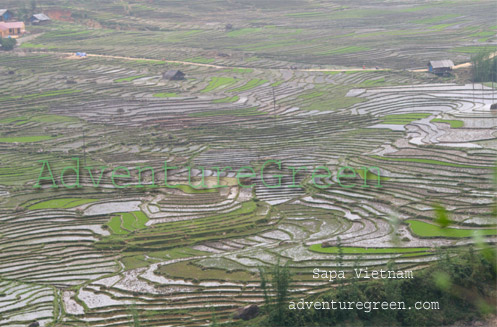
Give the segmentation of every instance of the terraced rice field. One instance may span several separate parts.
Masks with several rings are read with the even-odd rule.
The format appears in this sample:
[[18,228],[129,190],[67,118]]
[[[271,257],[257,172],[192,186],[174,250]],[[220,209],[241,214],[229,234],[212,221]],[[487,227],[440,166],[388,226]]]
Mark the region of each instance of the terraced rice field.
[[[417,269],[437,259],[437,247],[461,247],[475,243],[474,234],[493,244],[497,241],[496,220],[491,214],[496,196],[492,178],[497,150],[497,116],[489,109],[497,94],[489,85],[464,83],[454,79],[405,70],[424,67],[426,60],[448,56],[455,61],[467,61],[470,49],[496,43],[491,1],[426,4],[414,2],[371,9],[365,2],[354,6],[335,1],[307,7],[291,1],[276,8],[264,1],[250,1],[250,6],[265,8],[263,16],[254,16],[247,1],[234,1],[233,7],[225,8],[229,22],[217,17],[220,4],[186,1],[163,4],[132,2],[132,16],[120,4],[85,1],[70,9],[89,18],[28,28],[39,35],[14,52],[0,52],[0,267],[0,326],[24,326],[37,319],[41,326],[129,326],[134,307],[143,326],[207,326],[211,321],[230,322],[235,308],[264,301],[257,267],[273,265],[280,257],[295,275],[291,296],[319,293],[329,287],[326,281],[312,279],[313,268],[338,268],[338,238],[344,247],[342,268],[379,267],[393,260],[399,268]],[[282,161],[281,187],[269,188],[258,178],[247,178],[248,189],[237,185],[236,170],[249,165],[258,172],[269,159]],[[63,169],[74,164],[74,157],[80,158],[80,188],[64,188],[59,180]],[[34,188],[44,160],[48,161],[58,187]],[[130,169],[129,187],[114,188],[110,172],[118,166]],[[434,223],[434,204],[443,204],[450,214],[451,226],[443,230]],[[321,190],[312,182],[311,171],[318,166],[329,167],[333,175],[320,180],[333,186]],[[347,187],[339,187],[337,172],[343,166],[356,167],[357,176],[345,179]],[[185,81],[162,80],[162,72],[178,68],[186,74]],[[204,167],[206,188],[188,186],[188,167],[197,186]],[[96,55],[81,60],[69,59],[67,52],[84,51]],[[164,161],[177,168],[168,171],[167,181],[178,187],[165,188]],[[66,185],[76,183],[76,176],[69,171],[65,177]],[[308,167],[292,177],[290,167]],[[279,182],[275,176],[265,179],[270,186]],[[154,174],[145,168],[139,177],[137,167],[153,167]],[[358,167],[378,167],[368,174]],[[267,172],[274,175],[281,172],[273,166]],[[391,24],[378,26],[379,17]],[[225,29],[226,23],[234,24],[232,32]],[[414,47],[422,39],[427,47]],[[232,167],[220,173],[215,167]]]

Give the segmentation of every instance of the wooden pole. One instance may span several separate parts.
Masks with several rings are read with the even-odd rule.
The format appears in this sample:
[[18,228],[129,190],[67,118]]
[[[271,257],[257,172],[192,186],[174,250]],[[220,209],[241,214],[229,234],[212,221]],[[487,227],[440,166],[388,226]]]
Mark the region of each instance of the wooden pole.
[[86,145],[85,136],[85,132],[83,129],[83,165],[86,166]]
[[275,96],[274,85],[272,88],[273,104],[273,109],[274,119],[276,119],[276,111]]

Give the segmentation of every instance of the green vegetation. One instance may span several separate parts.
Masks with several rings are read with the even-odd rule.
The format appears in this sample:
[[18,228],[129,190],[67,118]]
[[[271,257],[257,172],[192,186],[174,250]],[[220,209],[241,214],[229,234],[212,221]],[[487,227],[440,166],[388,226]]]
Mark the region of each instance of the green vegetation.
[[440,24],[428,27],[430,28],[428,29],[441,30],[442,30],[448,27],[455,25],[456,24],[453,23],[449,24]]
[[157,93],[153,95],[154,97],[165,98],[173,97],[177,97],[178,95],[175,93],[169,92],[171,93]]
[[411,229],[414,234],[420,237],[445,237],[452,238],[471,237],[477,234],[484,236],[497,235],[497,229],[469,229],[447,228],[440,227],[440,226],[425,222],[416,220],[407,220],[404,222],[408,223]]
[[139,314],[136,308],[134,307],[132,307],[131,311],[131,315],[133,323],[132,327],[141,327],[140,318]]
[[483,31],[475,33],[474,33],[468,36],[473,37],[479,37],[478,41],[481,42],[486,42],[490,39],[495,36],[495,32],[491,31]]
[[[368,168],[366,175],[366,179],[368,180],[377,181],[378,179],[378,175],[374,173],[370,170]],[[362,180],[364,180],[364,169],[357,169],[355,170]],[[380,175],[380,182],[387,181],[391,180],[391,178],[383,176]]]
[[461,16],[457,14],[447,14],[445,15],[439,16],[421,19],[412,21],[413,23],[420,24],[431,24],[442,21],[454,18]]
[[304,110],[313,110],[324,111],[342,109],[347,108],[355,104],[365,101],[365,99],[358,97],[350,97],[346,96],[347,92],[349,91],[349,87],[328,87],[320,86],[313,91],[309,93],[303,94],[298,97],[305,102],[300,106]]
[[384,77],[380,77],[382,78],[370,79],[366,80],[360,83],[360,86],[363,87],[375,87],[384,85],[385,83],[386,82]]
[[[122,249],[128,252],[159,251],[179,247],[183,247],[195,244],[202,241],[230,238],[236,236],[238,237],[252,234],[260,229],[264,225],[258,225],[265,222],[266,216],[260,214],[259,210],[262,205],[252,201],[242,202],[241,207],[228,213],[213,215],[208,217],[163,223],[140,229],[136,229],[131,233],[123,228],[123,220],[120,215],[113,216],[108,225],[113,232],[111,236],[106,237],[102,240],[96,243],[97,247],[103,249]],[[135,217],[137,212],[133,212]]]
[[255,33],[260,32],[264,29],[262,28],[241,28],[243,29],[239,29],[228,32],[226,35],[230,37],[237,37],[244,36],[248,34],[252,34]]
[[461,168],[472,168],[487,169],[487,167],[471,165],[463,164],[453,163],[442,161],[431,159],[408,158],[402,158],[384,157],[374,155],[370,157],[381,160],[406,162],[419,163],[438,165],[454,167]]
[[320,97],[324,95],[325,93],[321,91],[314,91],[312,92],[299,95],[299,97],[298,98],[306,100],[311,99],[318,97]]
[[72,37],[79,36],[83,36],[89,34],[93,31],[88,30],[84,30],[78,29],[74,28],[76,29],[68,30],[58,30],[50,31],[46,33],[42,36],[44,39],[54,39]]
[[214,62],[214,59],[210,58],[196,57],[195,58],[191,58],[184,60],[188,62],[199,63],[208,64]]
[[13,50],[16,44],[17,44],[17,40],[14,38],[1,38],[0,36],[0,45],[2,46],[2,50],[7,51]]
[[366,51],[371,49],[370,48],[359,46],[349,46],[347,47],[343,47],[325,51],[323,52],[318,53],[318,55],[335,55],[353,53]]
[[140,254],[141,255],[137,255],[123,256],[120,260],[124,265],[126,270],[134,269],[149,266],[152,262],[148,261],[145,257],[144,255]]
[[[265,316],[258,319],[258,326],[349,326],[350,322],[354,322],[353,326],[430,326],[452,325],[457,321],[467,321],[484,317],[488,314],[495,314],[496,310],[493,300],[496,292],[496,263],[497,255],[494,249],[488,248],[478,252],[471,247],[461,250],[449,250],[439,251],[440,261],[422,271],[416,270],[413,274],[414,278],[386,279],[358,279],[352,276],[349,283],[332,287],[325,292],[309,296],[303,300],[310,304],[309,309],[304,302],[304,310],[289,309],[289,307],[297,308],[301,297],[287,299],[291,282],[289,274],[282,272],[275,274],[278,281],[271,283],[287,289],[281,290],[277,288],[270,293],[285,295],[275,297],[276,301],[270,302],[264,309]],[[363,302],[363,309],[343,310],[315,310],[314,303],[319,302],[321,309],[323,301],[331,305],[331,301],[335,301],[336,308],[339,302]],[[372,305],[365,305],[370,301],[382,303],[404,302],[407,310],[374,310]],[[417,301],[428,301],[431,309],[435,306],[436,310],[414,310]],[[400,270],[393,263],[389,263],[387,270]],[[284,305],[277,306],[280,298],[285,298]],[[267,288],[266,279],[262,278],[263,284]]]
[[224,72],[241,73],[252,73],[253,71],[253,69],[249,68],[232,68],[230,69],[226,69],[222,71]]
[[263,309],[269,324],[275,326],[280,326],[285,325],[287,318],[286,316],[288,311],[288,302],[290,295],[290,285],[292,281],[292,276],[288,267],[288,263],[284,266],[280,266],[280,260],[278,257],[278,261],[274,266],[270,267],[270,271],[268,273],[262,266],[259,270],[261,281],[261,288],[263,291],[265,305]]
[[0,119],[0,124],[8,124],[15,123],[16,125],[20,125],[26,123],[27,121],[26,117],[22,116],[20,117],[5,118],[1,120]]
[[220,99],[213,100],[213,103],[233,103],[239,100],[239,96],[234,96],[230,97],[227,97]]
[[136,212],[127,213],[122,215],[123,221],[123,227],[129,230],[140,229],[145,228],[148,220],[148,218],[144,213],[140,211],[136,211]]
[[15,143],[13,142],[21,143],[25,143],[38,142],[51,139],[54,137],[50,136],[24,136],[22,137],[0,137],[0,143]]
[[407,8],[399,10],[401,12],[412,12],[423,11],[423,10],[432,8],[434,6],[438,5],[438,3],[433,3],[435,4],[422,5],[416,6],[409,8]]
[[[479,320],[482,310],[495,296],[495,273],[487,267],[496,260],[484,256],[485,243],[492,243],[496,235],[481,237],[481,243],[458,234],[493,229],[495,220],[483,211],[494,207],[489,176],[496,144],[488,113],[464,111],[464,118],[428,113],[436,107],[457,108],[492,97],[488,89],[462,87],[469,69],[457,69],[451,78],[405,70],[426,67],[426,60],[452,59],[462,63],[469,60],[470,52],[450,53],[451,48],[482,45],[477,40],[496,41],[490,31],[497,31],[490,1],[331,2],[327,1],[70,1],[57,4],[39,0],[41,10],[68,9],[72,21],[29,26],[21,51],[0,51],[0,108],[0,138],[53,137],[37,143],[0,143],[0,199],[2,210],[0,303],[8,303],[0,319],[24,327],[36,320],[43,326],[89,325],[150,326],[387,326],[460,325],[455,320]],[[352,301],[441,301],[442,310],[406,312],[379,309],[367,314],[356,310],[288,310],[289,302],[301,298]],[[480,148],[462,148],[466,130],[450,131],[454,148],[434,143],[427,138],[411,140],[401,127],[420,120],[461,129],[463,121],[480,129],[473,138]],[[63,168],[75,164],[73,157],[80,157],[81,188],[33,188],[42,165],[37,160],[49,160],[58,183]],[[354,280],[352,268],[384,269],[388,259],[397,263],[399,269],[413,269],[416,281]],[[264,302],[261,315],[249,321],[233,320],[236,307]],[[273,186],[281,172],[283,186],[273,190],[261,185],[260,168],[266,159],[282,160],[282,169],[270,166],[266,182]],[[206,168],[206,189],[186,185],[187,166]],[[336,183],[337,167],[354,166],[356,177],[344,177],[341,183],[355,188],[331,187],[321,191],[315,184]],[[313,268],[346,271],[347,279],[332,281],[313,279]],[[253,189],[239,190],[235,176],[241,165],[253,166],[257,177],[241,179],[243,184],[255,183]],[[157,77],[171,69],[181,69],[189,78],[169,83]],[[228,188],[215,188],[215,166],[233,166],[219,182]],[[317,164],[332,168],[332,178],[310,176]],[[168,172],[177,189],[165,187],[164,162],[180,168]],[[130,168],[130,177],[121,175],[111,184],[111,170],[121,165]],[[446,201],[449,211],[437,206],[437,216],[430,220],[430,203]],[[153,213],[148,221],[148,211],[127,212],[124,208],[139,202]],[[417,243],[415,228],[438,236]],[[80,315],[74,305],[66,312],[63,305],[77,302],[85,311]],[[347,246],[326,241],[347,235]],[[86,51],[90,57],[76,61],[75,51]],[[291,188],[291,169],[302,167]],[[8,1],[16,11],[28,0]],[[374,169],[365,171],[359,167],[381,166],[381,178]],[[474,242],[474,255],[460,256]],[[438,260],[445,260],[443,269],[431,270]],[[192,184],[198,185],[200,178],[195,171]],[[163,283],[164,278],[174,278],[174,283]],[[111,186],[129,184],[126,190]],[[137,166],[155,169],[140,172]]]
[[257,52],[258,51],[263,51],[271,49],[284,47],[297,46],[302,43],[297,40],[293,39],[292,39],[288,41],[270,42],[263,42],[252,44],[244,45],[240,45],[239,47],[247,51]]
[[224,116],[234,116],[241,117],[245,116],[264,115],[265,113],[260,111],[259,112],[257,107],[249,107],[251,108],[236,109],[218,110],[214,110],[206,111],[195,113],[190,114],[189,116],[194,117],[203,117]]
[[383,125],[384,124],[394,124],[405,125],[417,120],[429,117],[432,114],[428,113],[409,113],[405,114],[396,114],[388,115],[381,117]]
[[119,213],[111,217],[111,218],[107,225],[109,227],[113,234],[120,235],[124,235],[137,230],[146,228],[146,222],[148,221],[148,217],[144,213],[140,211],[131,212]]
[[494,50],[486,49],[472,55],[471,59],[472,67],[471,65],[472,79],[473,82],[488,82],[490,81],[497,82],[497,56],[492,57]]
[[208,252],[202,251],[194,249],[190,247],[177,247],[170,249],[161,251],[157,251],[149,252],[148,255],[153,258],[170,259],[176,259],[192,257],[197,256],[205,256],[211,254]]
[[122,229],[121,226],[121,216],[112,216],[110,220],[107,225],[109,227],[113,234],[124,235],[122,234],[127,234],[128,232]]
[[214,188],[210,188],[200,189],[195,188],[189,185],[183,184],[179,184],[181,185],[175,185],[174,189],[175,188],[179,189],[185,193],[190,194],[196,194],[209,193],[213,193],[218,192],[218,190]]
[[157,271],[160,274],[166,275],[171,278],[179,278],[200,281],[208,280],[229,281],[241,281],[245,282],[250,281],[255,281],[256,279],[254,275],[245,271],[232,271],[214,268],[212,269],[207,269],[197,266],[193,261],[182,261],[173,264],[161,266]]
[[[59,172],[65,167],[72,163],[68,160],[60,160],[61,158],[57,154],[45,152],[35,152],[29,153],[29,157],[22,156],[18,157],[10,156],[8,151],[0,151],[0,162],[3,162],[0,166],[0,174],[1,184],[6,185],[23,185],[28,182],[32,182],[37,180],[41,166],[38,160],[48,160],[51,164],[52,172],[56,175],[55,171]],[[58,198],[64,196],[64,194],[55,193],[51,195],[55,198]],[[96,163],[89,158],[87,158],[87,164],[91,165]],[[70,195],[66,195],[68,197],[74,197],[75,193]],[[37,143],[35,146],[40,147]],[[45,142],[43,146],[47,145]]]
[[16,125],[22,125],[28,123],[34,122],[41,123],[59,123],[70,122],[72,123],[79,122],[79,118],[64,116],[56,115],[52,115],[46,114],[48,115],[26,116],[22,116],[7,118],[0,120],[0,124],[10,124],[14,123]]
[[40,49],[53,49],[57,47],[53,46],[50,46],[42,44],[35,44],[27,42],[23,43],[18,47],[23,48]]
[[448,212],[445,207],[439,204],[435,204],[434,206],[435,218],[435,222],[443,229],[449,226],[451,223]]
[[166,64],[166,61],[159,60],[145,59],[134,59],[133,62],[140,64],[160,65],[165,64]]
[[230,86],[236,83],[238,81],[234,78],[228,77],[212,77],[207,87],[202,90],[201,92],[206,93],[218,89],[222,87]]
[[360,8],[342,7],[341,10],[337,10],[332,12],[327,15],[328,18],[333,19],[357,19],[365,17],[372,17],[384,15],[385,11],[372,8]]
[[459,128],[463,127],[463,121],[459,120],[449,120],[437,118],[436,119],[432,119],[431,122],[442,123],[446,123],[450,124],[451,128]]
[[385,31],[373,32],[358,34],[354,35],[355,38],[366,38],[384,36],[388,36],[392,37],[397,36],[415,36],[430,33],[430,29],[422,28],[424,29],[406,30],[391,30]]
[[48,114],[46,115],[42,115],[29,117],[29,119],[27,119],[27,122],[51,123],[58,123],[69,122],[73,123],[75,122],[79,122],[79,119],[74,117],[65,116]]
[[141,78],[148,76],[146,75],[136,75],[138,76],[133,76],[124,78],[120,78],[113,81],[117,83],[124,82],[128,82]]
[[463,47],[456,47],[450,50],[450,51],[464,53],[475,54],[488,51],[497,51],[497,46],[465,46]]
[[326,13],[322,12],[304,12],[300,13],[292,13],[286,14],[286,16],[291,17],[303,17],[318,16],[326,15]]
[[232,89],[228,90],[231,92],[241,92],[249,90],[256,87],[264,84],[268,82],[267,80],[261,79],[252,79],[245,84],[245,85]]
[[29,206],[28,208],[29,210],[44,209],[66,209],[97,201],[99,199],[92,199],[72,198],[64,198],[60,199],[55,199],[39,202]]
[[[431,249],[427,248],[415,248],[403,247],[381,248],[372,248],[350,247],[342,247],[341,250],[345,254],[386,254],[409,253],[427,252]],[[309,250],[320,253],[338,254],[340,250],[338,247],[324,247],[320,244],[314,244],[309,247]]]
[[331,110],[344,109],[352,106],[353,105],[364,101],[364,99],[356,97],[346,97],[344,93],[342,97],[338,97],[333,100],[327,100],[320,102],[313,103],[307,106],[303,107],[303,109],[308,110],[315,110],[324,111]]
[[80,92],[80,90],[68,89],[63,89],[61,90],[57,90],[51,91],[44,93],[40,93],[24,95],[12,96],[0,97],[0,101],[9,100],[14,100],[25,99],[32,100],[40,98],[56,96],[67,95]]

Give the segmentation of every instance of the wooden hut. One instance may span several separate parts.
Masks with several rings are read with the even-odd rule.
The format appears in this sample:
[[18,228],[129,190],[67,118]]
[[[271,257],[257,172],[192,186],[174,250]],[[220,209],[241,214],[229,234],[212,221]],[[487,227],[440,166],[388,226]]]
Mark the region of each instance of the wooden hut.
[[45,24],[50,22],[51,20],[48,16],[42,13],[38,13],[40,14],[34,14],[34,15],[30,17],[30,20],[31,24],[36,25]]
[[428,64],[428,71],[437,75],[445,75],[450,74],[454,65],[454,63],[450,60],[440,60],[436,61],[430,61]]
[[0,21],[5,21],[3,22],[10,20],[14,16],[12,12],[7,9],[0,9]]
[[168,80],[183,80],[185,79],[185,75],[182,71],[178,70],[171,70],[167,71],[162,74],[163,79]]

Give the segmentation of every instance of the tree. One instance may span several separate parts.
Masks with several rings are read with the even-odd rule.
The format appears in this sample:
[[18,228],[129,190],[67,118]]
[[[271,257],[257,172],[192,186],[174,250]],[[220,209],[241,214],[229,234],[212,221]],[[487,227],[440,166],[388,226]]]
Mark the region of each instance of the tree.
[[22,4],[24,5],[18,9],[17,14],[18,19],[22,21],[26,22],[29,20],[30,16],[30,11],[26,6],[26,4]]
[[497,81],[497,56],[492,56],[492,51],[487,49],[486,51],[485,49],[473,55],[471,59],[472,67],[472,78],[473,82],[482,82]]
[[292,278],[288,266],[288,262],[283,266],[280,265],[280,258],[278,261],[272,268],[269,274],[271,282],[270,289],[267,282],[268,280],[267,274],[263,268],[259,268],[261,279],[261,287],[263,291],[266,305],[265,309],[269,316],[269,319],[272,325],[279,326],[284,326],[288,311],[288,304],[289,288]]
[[37,9],[37,5],[36,0],[31,0],[30,5],[30,9],[32,14],[34,14],[35,13]]
[[445,228],[449,226],[450,224],[450,219],[448,218],[448,214],[446,208],[439,204],[435,204],[434,206],[435,216],[435,221],[441,228]]
[[338,267],[341,269],[343,265],[344,257],[343,249],[343,245],[341,241],[341,239],[338,235],[337,240],[337,244],[338,252],[337,259],[338,263]]
[[141,324],[140,323],[138,312],[134,303],[133,303],[130,310],[132,322],[131,320],[130,325],[132,327],[140,327]]
[[0,38],[0,44],[2,47],[2,49],[7,51],[12,50],[17,43],[16,39],[12,38]]

